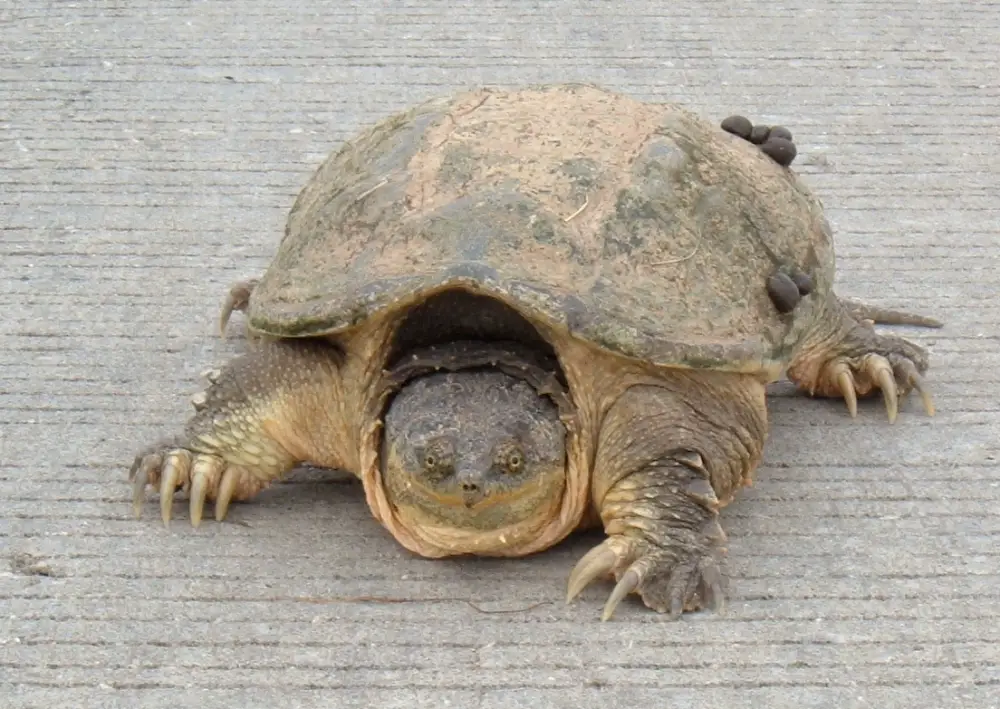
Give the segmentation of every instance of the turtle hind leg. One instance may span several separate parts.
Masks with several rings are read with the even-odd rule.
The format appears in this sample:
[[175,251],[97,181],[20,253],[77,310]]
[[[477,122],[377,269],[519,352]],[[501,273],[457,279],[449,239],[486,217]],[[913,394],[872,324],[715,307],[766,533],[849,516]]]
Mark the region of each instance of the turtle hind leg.
[[919,346],[903,338],[881,334],[875,331],[872,322],[921,325],[931,327],[941,326],[936,320],[897,311],[883,310],[855,302],[832,299],[833,306],[820,320],[816,329],[807,336],[788,368],[788,378],[810,395],[844,399],[852,417],[857,416],[857,398],[882,393],[890,424],[897,418],[899,399],[913,390],[918,391],[927,415],[934,415],[934,403],[923,378],[929,364],[927,352]]
[[226,338],[226,330],[230,319],[233,312],[246,312],[249,305],[249,298],[260,280],[255,278],[236,282],[231,285],[223,302],[219,318],[219,333],[222,338]]

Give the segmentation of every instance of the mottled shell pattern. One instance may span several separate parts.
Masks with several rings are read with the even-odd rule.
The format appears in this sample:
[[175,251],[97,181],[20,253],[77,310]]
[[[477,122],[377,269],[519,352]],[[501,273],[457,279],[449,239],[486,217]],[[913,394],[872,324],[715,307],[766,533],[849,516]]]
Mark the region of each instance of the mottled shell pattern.
[[[275,336],[296,337],[346,333],[369,317],[416,304],[442,289],[457,287],[500,298],[530,318],[623,355],[669,366],[769,372],[781,366],[831,290],[834,266],[832,237],[821,206],[792,171],[776,163],[754,145],[674,104],[644,102],[588,85],[556,85],[509,91],[486,89],[433,100],[383,121],[346,144],[322,165],[296,199],[278,253],[251,298],[249,314],[252,328]],[[811,291],[789,309],[768,290],[804,279]]]

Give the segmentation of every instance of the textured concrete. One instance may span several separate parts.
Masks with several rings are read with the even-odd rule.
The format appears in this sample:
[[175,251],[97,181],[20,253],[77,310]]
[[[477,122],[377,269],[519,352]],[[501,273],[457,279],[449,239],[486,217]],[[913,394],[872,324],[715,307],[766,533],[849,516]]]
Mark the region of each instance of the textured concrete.
[[[213,3],[146,0],[65,3],[22,0],[0,6],[0,546],[0,707],[656,707],[977,707],[1000,707],[1000,418],[998,414],[1000,210],[997,206],[1000,4],[952,0],[579,2],[442,0],[300,3],[253,0]],[[949,323],[944,331],[906,331],[930,349],[939,414],[929,420],[911,400],[893,428],[875,402],[851,422],[841,404],[807,400],[780,385],[774,392],[772,440],[756,486],[723,515],[731,537],[732,600],[727,616],[693,615],[673,625],[629,602],[611,624],[596,622],[608,586],[593,588],[572,607],[561,603],[566,574],[593,539],[573,541],[528,561],[432,561],[407,556],[367,515],[355,485],[307,471],[233,511],[231,524],[163,530],[152,507],[140,523],[130,519],[124,476],[134,450],[181,425],[201,370],[242,347],[213,337],[214,316],[227,283],[260,272],[277,242],[290,201],[320,160],[361,125],[431,94],[475,84],[570,80],[598,81],[646,98],[671,98],[717,118],[735,110],[793,127],[801,153],[797,166],[824,199],[837,233],[841,292],[937,315]]]

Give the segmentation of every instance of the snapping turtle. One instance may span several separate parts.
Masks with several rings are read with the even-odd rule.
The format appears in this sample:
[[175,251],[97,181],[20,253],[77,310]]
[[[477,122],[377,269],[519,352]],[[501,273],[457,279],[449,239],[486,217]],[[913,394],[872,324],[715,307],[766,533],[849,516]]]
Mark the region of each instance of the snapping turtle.
[[429,557],[463,554],[518,556],[546,549],[581,527],[602,523],[607,538],[580,560],[569,579],[570,600],[599,576],[617,579],[602,613],[607,619],[624,596],[637,591],[648,607],[673,615],[723,602],[719,561],[725,537],[717,516],[759,463],[768,428],[764,385],[784,374],[809,394],[844,398],[854,417],[857,397],[880,391],[893,421],[899,395],[915,388],[934,412],[921,378],[928,364],[924,350],[906,340],[875,333],[872,321],[938,325],[934,320],[842,300],[833,292],[834,260],[831,233],[819,203],[791,171],[768,158],[758,147],[673,105],[645,103],[587,85],[560,85],[512,91],[485,90],[434,100],[383,121],[344,146],[321,166],[296,200],[276,256],[262,279],[235,285],[223,310],[223,329],[232,310],[246,310],[254,347],[211,376],[182,437],[146,448],[132,466],[135,513],[140,514],[147,484],[159,489],[163,522],[170,520],[175,490],[188,491],[191,523],[201,522],[205,500],[214,500],[216,520],[224,519],[231,500],[249,498],[301,462],[348,470],[361,479],[371,512],[408,550]]

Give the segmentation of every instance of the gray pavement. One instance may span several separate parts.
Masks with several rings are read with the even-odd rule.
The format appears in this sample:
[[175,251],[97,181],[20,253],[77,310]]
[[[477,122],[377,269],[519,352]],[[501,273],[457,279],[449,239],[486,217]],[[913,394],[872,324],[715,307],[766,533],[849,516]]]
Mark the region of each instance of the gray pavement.
[[[954,0],[579,2],[440,0],[298,3],[256,0],[210,3],[147,0],[64,3],[21,0],[0,10],[0,707],[703,707],[1000,708],[1000,413],[1000,208],[997,204],[1000,4]],[[824,200],[838,236],[839,291],[890,306],[909,306],[947,320],[944,331],[905,331],[930,349],[938,416],[928,419],[911,400],[892,427],[875,401],[852,422],[841,404],[807,400],[780,384],[772,401],[773,436],[755,486],[725,512],[733,590],[726,616],[690,615],[675,624],[628,602],[610,624],[596,622],[607,586],[593,587],[572,607],[561,604],[566,575],[594,539],[574,540],[528,561],[428,561],[410,557],[370,519],[357,486],[308,470],[232,511],[230,524],[162,528],[155,513],[131,520],[124,474],[136,448],[176,429],[187,415],[199,372],[242,348],[213,336],[214,317],[228,282],[260,272],[275,247],[293,197],[323,157],[362,125],[425,97],[462,86],[560,81],[596,81],[648,99],[676,99],[711,117],[738,111],[793,127],[800,150],[797,167]]]

